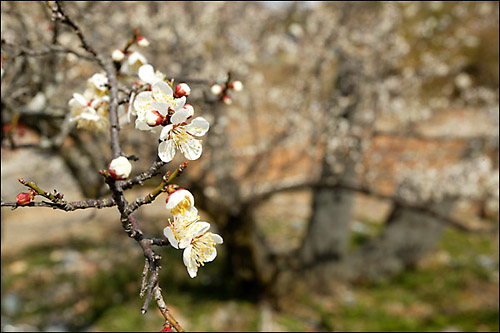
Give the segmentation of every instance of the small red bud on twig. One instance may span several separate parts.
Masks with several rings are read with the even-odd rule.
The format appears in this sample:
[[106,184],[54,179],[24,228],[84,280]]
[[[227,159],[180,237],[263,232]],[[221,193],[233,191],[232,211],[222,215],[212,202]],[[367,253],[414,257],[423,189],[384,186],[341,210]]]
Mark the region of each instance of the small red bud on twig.
[[34,194],[31,190],[30,192],[25,192],[19,193],[16,197],[16,201],[18,205],[23,206],[29,204],[34,198]]

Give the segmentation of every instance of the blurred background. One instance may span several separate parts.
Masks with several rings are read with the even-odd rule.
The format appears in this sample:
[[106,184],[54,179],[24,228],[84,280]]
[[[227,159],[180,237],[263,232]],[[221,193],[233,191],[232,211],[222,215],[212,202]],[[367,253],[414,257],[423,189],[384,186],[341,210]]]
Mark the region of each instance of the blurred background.
[[[193,192],[202,216],[224,240],[216,260],[200,269],[197,277],[191,280],[182,262],[182,253],[169,248],[158,249],[163,261],[159,279],[168,307],[187,331],[499,331],[499,28],[498,2],[133,2],[63,2],[64,8],[94,47],[105,55],[125,45],[136,29],[151,42],[148,48],[131,47],[169,78],[188,83],[193,89],[188,101],[212,126],[203,140],[203,156],[190,164],[177,183]],[[142,251],[122,230],[116,208],[65,212],[43,208],[3,208],[1,218],[1,319],[2,331],[160,331],[164,322],[157,308],[141,315],[140,282],[144,261]],[[1,201],[14,201],[17,194],[26,190],[16,179],[20,177],[33,181],[46,190],[58,189],[69,201],[109,196],[98,170],[106,167],[111,157],[108,133],[91,133],[75,129],[60,132],[68,118],[68,102],[73,93],[84,91],[87,79],[100,70],[96,64],[69,53],[49,51],[52,42],[80,51],[78,38],[66,26],[52,22],[45,2],[6,2],[1,3],[2,69]],[[123,115],[120,136],[124,151],[139,158],[133,165],[132,177],[147,168],[157,158],[157,134],[135,130]],[[168,220],[162,196],[136,212],[145,233],[160,238]],[[226,105],[209,93],[211,82],[225,83],[229,75],[245,84],[242,92],[231,91],[232,104]],[[129,200],[148,193],[161,181],[159,176],[126,193]],[[124,73],[119,78],[128,88],[137,79],[136,72]],[[161,170],[174,170],[183,161],[180,155]]]

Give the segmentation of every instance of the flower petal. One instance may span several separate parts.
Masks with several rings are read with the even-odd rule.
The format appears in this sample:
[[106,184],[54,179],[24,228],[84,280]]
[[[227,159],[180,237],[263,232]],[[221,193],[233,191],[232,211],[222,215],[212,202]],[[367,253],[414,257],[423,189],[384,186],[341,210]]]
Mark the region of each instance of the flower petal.
[[149,64],[145,64],[140,67],[138,71],[138,75],[141,80],[147,83],[152,84],[153,84],[156,79],[155,72],[153,66]]
[[181,189],[174,192],[168,197],[168,201],[166,205],[167,210],[170,210],[174,208],[182,201],[187,199],[191,205],[191,207],[194,203],[194,198],[190,191],[183,189]]
[[187,268],[189,274],[191,278],[195,278],[197,276],[197,272],[198,268],[195,264],[194,266],[190,267]]
[[162,161],[167,163],[171,161],[174,157],[176,152],[175,150],[175,146],[173,140],[168,140],[160,143],[158,147],[158,155]]
[[215,259],[217,255],[217,251],[215,247],[212,247],[210,250],[210,251],[206,257],[204,261],[206,262],[210,262],[214,260]]
[[217,234],[213,234],[212,232],[211,236],[213,241],[217,244],[222,244],[223,242],[223,240],[221,236]]
[[168,227],[164,228],[164,234],[165,236],[169,241],[172,246],[173,247],[177,249],[179,248],[178,245],[179,243],[173,232],[171,227],[170,226],[166,226]]
[[201,156],[202,152],[202,146],[200,140],[194,139],[193,137],[189,136],[188,135],[187,139],[180,142],[180,147],[179,147],[181,151],[184,155],[186,159],[191,160],[196,160]]
[[138,117],[135,122],[135,125],[136,129],[143,130],[143,131],[150,130],[151,130],[151,128],[147,123],[143,115],[142,117]]
[[173,125],[172,124],[165,126],[162,130],[160,136],[160,140],[167,140],[170,132],[173,128]]
[[183,256],[183,262],[186,267],[189,267],[191,263],[191,258],[192,246],[188,246],[184,249]]
[[151,108],[151,104],[153,100],[153,96],[152,92],[148,91],[147,91],[139,93],[135,98],[134,103],[134,109],[139,113],[144,113],[150,110]]
[[171,123],[174,124],[179,124],[186,121],[189,116],[189,111],[185,109],[180,109],[174,113],[170,119]]
[[209,129],[209,124],[207,120],[205,118],[201,117],[196,117],[198,118],[193,119],[191,123],[190,124],[186,126],[186,131],[191,134],[197,136],[202,136],[206,134]]
[[158,111],[162,116],[166,116],[168,112],[169,108],[169,105],[166,103],[154,101],[151,104],[151,109],[154,110]]
[[199,236],[202,235],[209,230],[210,226],[211,225],[207,222],[203,222],[202,221],[194,223],[192,227],[193,235],[192,237],[194,238]]
[[[70,101],[70,102],[71,103],[75,103],[75,105],[87,106],[88,102],[88,100],[82,95],[78,93],[74,93],[73,96],[73,97]],[[71,102],[71,101],[75,101],[73,102]],[[70,105],[71,107],[71,104]]]
[[157,81],[152,85],[152,89],[153,95],[155,100],[159,102],[163,102],[167,103],[171,101],[173,94],[173,92],[171,88],[166,82],[162,81]]
[[184,106],[186,102],[186,98],[184,95],[183,97],[174,99],[174,100],[172,103],[171,108],[175,111],[181,110]]

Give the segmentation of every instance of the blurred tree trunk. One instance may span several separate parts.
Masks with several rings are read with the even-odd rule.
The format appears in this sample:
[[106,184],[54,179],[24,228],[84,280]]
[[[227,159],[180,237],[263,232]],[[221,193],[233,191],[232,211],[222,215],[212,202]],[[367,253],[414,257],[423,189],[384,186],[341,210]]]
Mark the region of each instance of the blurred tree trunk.
[[[313,193],[312,206],[312,215],[309,222],[307,232],[301,250],[301,258],[302,264],[307,266],[324,261],[339,260],[344,256],[347,250],[349,238],[349,225],[351,220],[354,201],[354,192],[348,191],[337,188],[325,188],[316,189]],[[331,170],[331,166],[323,159],[321,183],[334,176]],[[346,181],[351,181],[356,177],[353,168],[348,168],[342,178]]]
[[[309,222],[307,232],[300,251],[300,257],[303,265],[313,265],[320,262],[341,259],[346,253],[349,240],[349,225],[351,220],[354,201],[354,193],[337,188],[326,187],[315,189],[313,193],[312,208],[312,215]],[[360,100],[359,82],[362,64],[338,51],[339,55],[338,68],[332,98],[332,105],[324,111],[326,116],[325,123],[345,119],[350,123],[354,123]],[[356,180],[355,163],[348,155],[326,149],[322,158],[320,183],[332,183],[332,181],[340,181],[346,184],[354,184]],[[343,160],[344,170],[340,174],[333,171],[333,167],[328,161],[328,154],[335,155]],[[350,99],[350,103],[346,106],[340,107],[339,99]],[[325,130],[327,135],[336,125],[332,124],[330,129],[326,126]]]
[[[385,275],[399,272],[406,268],[412,267],[426,254],[436,246],[444,230],[446,223],[438,218],[414,209],[400,206],[396,204],[391,213],[384,229],[380,236],[373,239],[360,249],[347,258],[347,264],[352,268],[350,274],[355,278],[376,278]],[[454,204],[454,200],[448,199],[432,206],[434,210],[444,215],[448,215]]]
[[[447,224],[438,218],[427,213],[413,208],[405,207],[396,204],[391,213],[380,235],[372,239],[358,250],[345,256],[344,260],[325,262],[321,265],[317,265],[315,269],[307,272],[306,279],[310,282],[316,284],[323,284],[331,281],[332,277],[351,280],[358,279],[376,279],[387,275],[399,273],[405,269],[412,268],[419,260],[436,246]],[[433,205],[433,209],[441,214],[449,214],[454,204],[453,200],[449,199]]]

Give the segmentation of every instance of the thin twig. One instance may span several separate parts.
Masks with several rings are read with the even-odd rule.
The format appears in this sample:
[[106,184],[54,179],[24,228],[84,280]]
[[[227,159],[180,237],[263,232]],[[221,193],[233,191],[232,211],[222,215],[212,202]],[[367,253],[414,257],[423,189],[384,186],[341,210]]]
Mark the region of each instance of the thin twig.
[[162,181],[152,192],[147,195],[143,197],[138,198],[128,206],[127,214],[131,214],[141,206],[147,204],[152,203],[161,193],[165,192],[170,193],[177,189],[177,185],[169,185],[176,177],[180,175],[187,166],[187,161],[186,161],[178,167],[172,174],[168,173],[163,177]]

